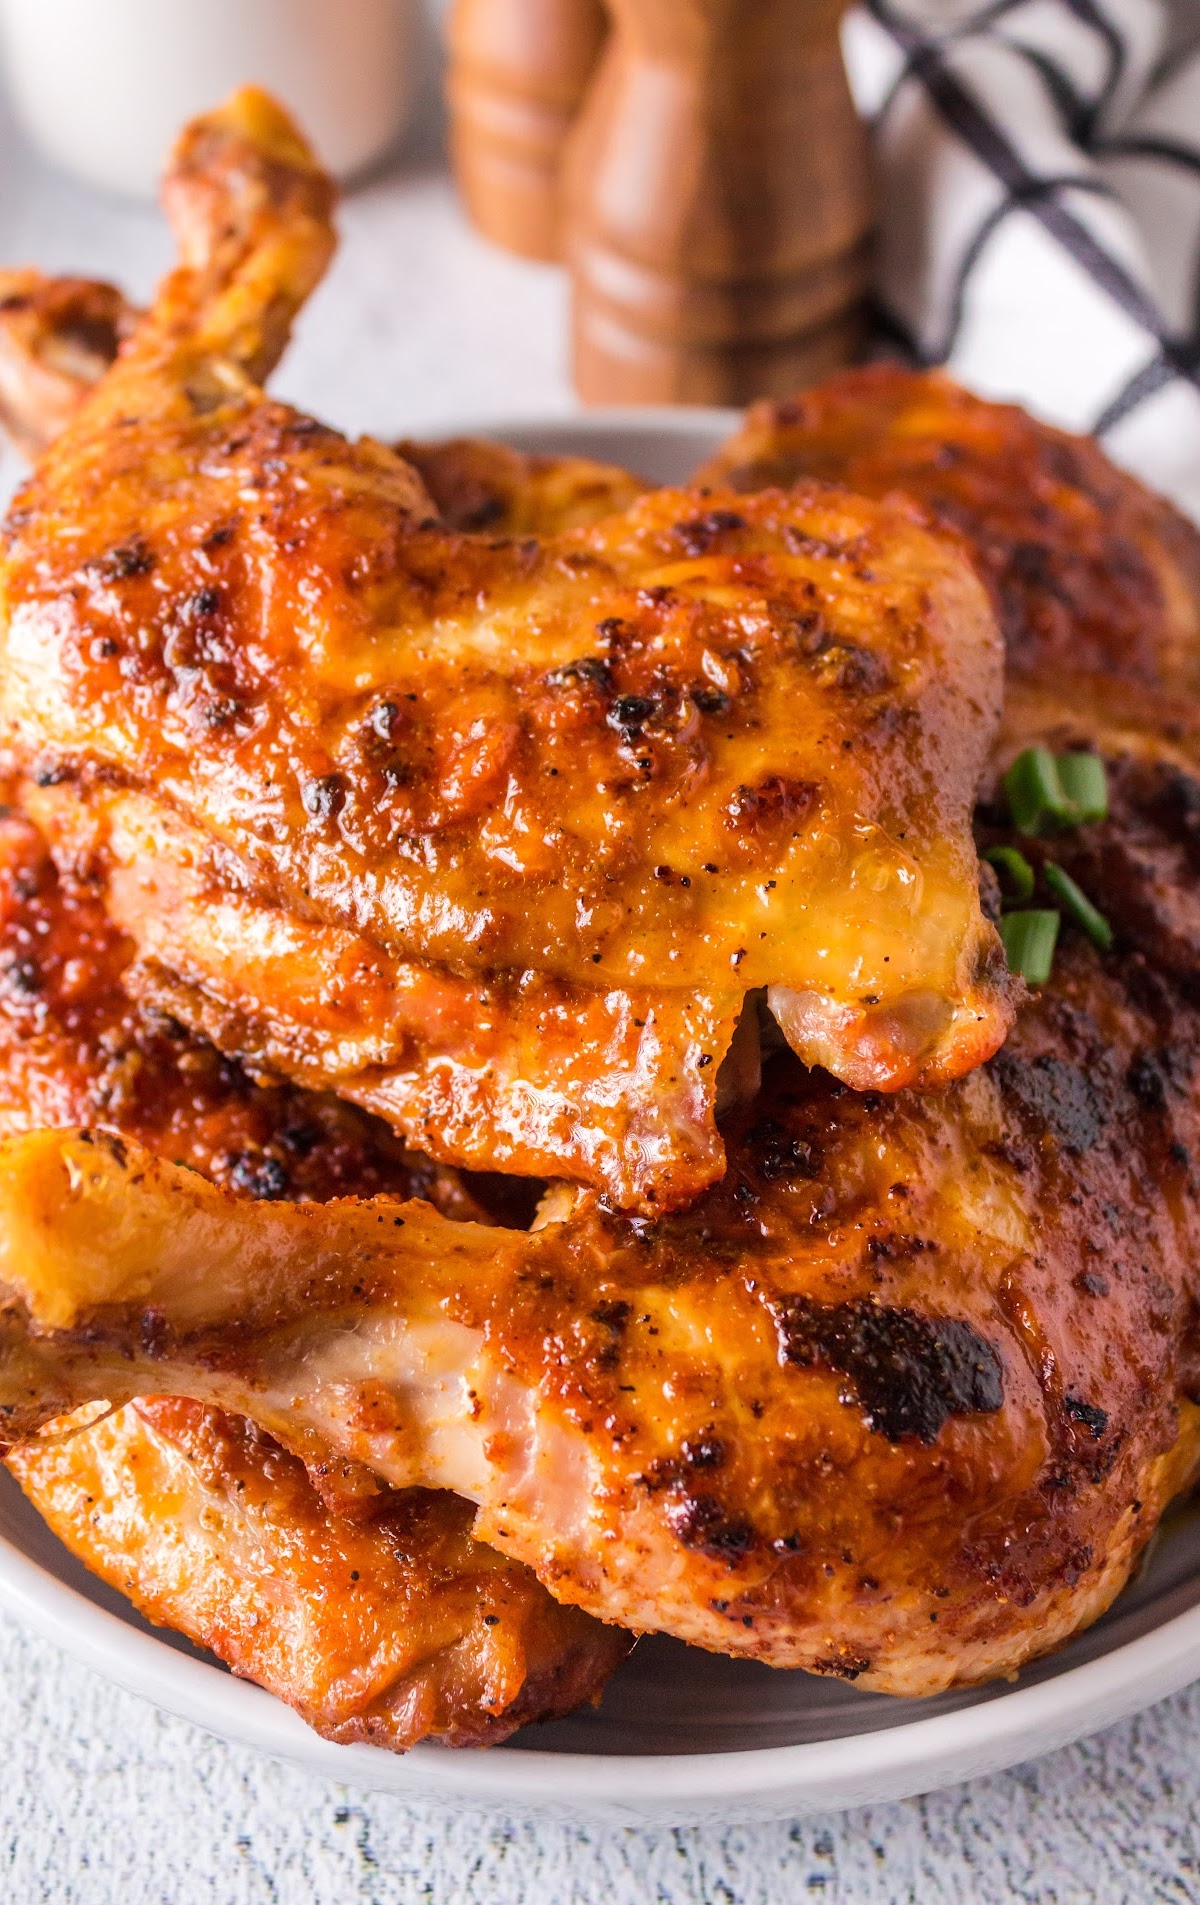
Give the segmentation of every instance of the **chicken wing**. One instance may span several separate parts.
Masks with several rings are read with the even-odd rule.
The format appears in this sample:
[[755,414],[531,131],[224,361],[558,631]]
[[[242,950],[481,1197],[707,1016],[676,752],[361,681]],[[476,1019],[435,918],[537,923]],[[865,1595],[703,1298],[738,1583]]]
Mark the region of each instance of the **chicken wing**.
[[322,181],[291,129],[259,95],[245,95],[188,134],[169,189],[186,256],[127,349],[40,465],[8,520],[4,561],[3,711],[11,746],[44,797],[38,809],[58,848],[111,874],[110,908],[145,954],[147,992],[230,1048],[360,1100],[447,1161],[577,1176],[648,1210],[681,1204],[721,1172],[715,1078],[749,991],[763,990],[794,1049],[858,1086],[934,1085],[970,1069],[1001,1041],[1012,1003],[995,935],[980,913],[969,806],[999,710],[999,644],[985,598],[968,565],[900,509],[814,489],[747,499],[666,490],[555,540],[492,543],[438,526],[416,471],[379,445],[345,440],[262,396],[254,381],[329,250]]
[[[397,1495],[319,1448],[310,1451],[312,1477],[259,1430],[214,1410],[151,1399],[89,1427],[86,1415],[13,1452],[9,1465],[33,1503],[75,1554],[152,1618],[176,1628],[291,1703],[329,1738],[365,1738],[399,1750],[430,1734],[458,1744],[502,1739],[526,1720],[562,1713],[596,1694],[631,1644],[631,1637],[557,1605],[528,1571],[470,1538],[471,1508],[451,1495]],[[323,1199],[353,1190],[432,1198],[449,1217],[483,1217],[482,1209],[454,1173],[407,1150],[389,1129],[348,1105],[287,1086],[264,1086],[168,1021],[143,1019],[120,987],[132,950],[105,918],[94,893],[63,884],[30,822],[10,811],[0,817],[0,1129],[11,1132],[99,1119],[245,1198]]]

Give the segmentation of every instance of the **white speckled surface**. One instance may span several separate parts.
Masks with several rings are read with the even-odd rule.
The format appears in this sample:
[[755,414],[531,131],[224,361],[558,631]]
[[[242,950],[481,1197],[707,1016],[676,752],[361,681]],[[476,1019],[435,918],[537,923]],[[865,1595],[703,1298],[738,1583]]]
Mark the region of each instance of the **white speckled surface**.
[[445,1813],[352,1793],[224,1744],[101,1683],[0,1617],[0,1721],[6,1746],[0,1789],[0,1897],[17,1905],[435,1905],[851,1905],[1125,1905],[1200,1900],[1200,1686],[1087,1743],[1015,1771],[918,1800],[801,1824],[671,1832],[572,1827]]
[[[0,1728],[6,1746],[0,1788],[0,1900],[13,1905],[292,1905],[418,1905],[777,1905],[810,1897],[834,1905],[994,1905],[1013,1899],[1055,1904],[1200,1900],[1200,1687],[1037,1765],[919,1800],[803,1825],[642,1833],[447,1815],[385,1799],[365,1799],[218,1741],[100,1682],[0,1617]],[[449,422],[570,408],[564,361],[565,290],[557,273],[504,258],[463,227],[441,168],[435,115],[427,114],[395,166],[352,198],[343,211],[344,245],[335,274],[314,303],[277,388],[343,426],[388,435],[436,429]],[[0,104],[0,261],[109,275],[144,296],[167,255],[166,235],[154,213],[94,199],[46,171],[28,154]],[[0,457],[0,491],[16,471]]]

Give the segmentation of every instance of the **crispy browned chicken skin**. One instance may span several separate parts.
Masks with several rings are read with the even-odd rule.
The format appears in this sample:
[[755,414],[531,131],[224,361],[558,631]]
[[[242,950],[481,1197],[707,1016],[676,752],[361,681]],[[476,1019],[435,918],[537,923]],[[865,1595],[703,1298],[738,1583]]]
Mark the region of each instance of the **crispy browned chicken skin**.
[[479,1218],[484,1214],[458,1174],[410,1149],[384,1123],[329,1095],[310,1094],[287,1084],[259,1080],[161,1014],[139,1010],[124,988],[135,949],[110,921],[93,886],[61,876],[35,826],[13,806],[0,805],[0,1131],[82,1124],[108,1125],[248,1197],[318,1199],[382,1191],[426,1197],[452,1217]]
[[[152,1618],[181,1631],[283,1698],[328,1737],[404,1748],[427,1736],[452,1744],[494,1744],[529,1720],[556,1716],[595,1696],[633,1638],[556,1604],[523,1569],[470,1538],[471,1506],[444,1493],[390,1491],[318,1452],[309,1472],[249,1422],[193,1404],[152,1397],[85,1427],[88,1412],[12,1452],[9,1465],[31,1500],[75,1554]],[[480,1218],[483,1210],[455,1173],[407,1149],[386,1125],[331,1097],[257,1081],[164,1015],[139,1011],[122,987],[134,949],[105,917],[94,891],[59,876],[33,825],[11,810],[0,818],[0,1129],[105,1122],[247,1196],[319,1198],[387,1189],[430,1197],[448,1216]],[[26,449],[44,448],[102,373],[135,320],[112,287],[21,272],[0,280],[0,374],[6,422]],[[556,473],[542,462],[480,445],[470,460],[473,483],[502,483],[522,526],[553,511],[600,513],[604,484],[619,478],[626,497],[637,492],[634,480],[575,459]],[[445,484],[464,466],[458,445],[428,448]]]
[[399,1752],[428,1737],[456,1746],[495,1744],[529,1721],[557,1717],[594,1697],[631,1644],[631,1637],[556,1603],[525,1570],[471,1537],[471,1505],[445,1493],[382,1491],[367,1519],[331,1512],[301,1463],[243,1419],[191,1403],[159,1398],[129,1406],[60,1442],[27,1442],[9,1456],[9,1466],[49,1525],[92,1570],[127,1596],[142,1613],[207,1647],[237,1672],[287,1700],[320,1734],[340,1742],[364,1741]]
[[[119,1384],[172,1383],[251,1413],[302,1451],[313,1436],[394,1481],[448,1482],[482,1502],[478,1531],[535,1567],[560,1597],[723,1650],[845,1674],[887,1691],[920,1692],[1009,1670],[1094,1619],[1121,1586],[1170,1495],[1191,1476],[1200,1442],[1194,1407],[1198,1018],[1183,989],[1160,968],[1137,906],[1110,898],[1122,950],[1104,958],[1068,934],[1051,985],[1025,1008],[1002,1055],[943,1095],[882,1097],[850,1093],[780,1057],[757,1104],[725,1128],[732,1165],[724,1183],[687,1213],[632,1225],[587,1197],[532,1237],[443,1224],[417,1207],[327,1206],[307,1217],[275,1205],[222,1215],[201,1187],[89,1149],[72,1152],[79,1216],[39,1229],[38,1208],[58,1209],[56,1144],[4,1164],[6,1261],[49,1333],[32,1339],[11,1322],[6,1398],[19,1421],[22,1372],[34,1415]],[[1132,783],[1115,755],[1109,841],[1139,837],[1167,856],[1187,847],[1186,823]],[[93,1199],[120,1213],[127,1247],[96,1258],[78,1243],[96,1232]],[[193,1221],[208,1237],[205,1288],[178,1279]],[[129,1356],[153,1316],[157,1356],[139,1369]]]
[[792,1045],[860,1085],[937,1084],[972,1066],[1002,1038],[1009,1011],[995,936],[979,914],[968,806],[998,712],[999,650],[992,621],[970,567],[900,510],[815,490],[738,501],[659,491],[604,521],[538,545],[461,536],[436,525],[416,471],[379,445],[346,441],[261,396],[256,383],[330,245],[323,181],[287,123],[252,94],[188,133],[168,196],[185,238],[185,265],[20,497],[7,526],[3,700],[10,739],[34,782],[54,783],[41,815],[66,848],[112,870],[110,906],[145,954],[145,991],[225,1046],[381,1110],[409,1136],[448,1161],[577,1175],[647,1209],[682,1203],[720,1172],[715,1080],[748,990],[764,987]]
[[[729,1650],[854,1676],[873,1687],[916,1693],[1009,1670],[1094,1619],[1121,1586],[1170,1495],[1190,1477],[1198,1447],[1194,1323],[1196,1018],[1185,987],[1159,964],[1158,903],[1170,879],[1186,894],[1189,766],[1200,740],[1183,707],[1162,741],[1163,706],[1125,695],[1125,728],[1098,731],[1115,790],[1111,821],[1078,839],[1134,846],[1148,885],[1104,896],[1122,949],[1105,960],[1068,935],[1051,986],[1026,1006],[1001,1057],[944,1095],[882,1099],[848,1093],[780,1058],[760,1102],[726,1130],[732,1166],[724,1184],[687,1214],[630,1225],[587,1198],[533,1239],[455,1226],[433,1239],[425,1216],[406,1215],[413,1269],[401,1290],[356,1247],[354,1286],[303,1284],[302,1318],[258,1334],[254,1302],[276,1300],[247,1226],[225,1227],[230,1247],[205,1253],[234,1282],[216,1297],[250,1328],[198,1330],[190,1275],[181,1318],[164,1289],[132,1314],[106,1313],[124,1382],[210,1387],[305,1450],[314,1437],[392,1477],[426,1474],[480,1496],[492,1538],[532,1558],[556,1593]],[[111,1386],[98,1316],[81,1343],[56,1336],[24,1370],[35,1413]],[[1043,698],[1037,731],[1076,744],[1084,733]],[[158,1357],[138,1372],[127,1359],[149,1316]],[[353,1205],[327,1211],[335,1251],[353,1235]],[[448,1372],[474,1397],[466,1418],[445,1411]],[[50,1261],[44,1240],[24,1246],[36,1280]],[[15,1404],[28,1340],[6,1364]],[[286,1378],[304,1357],[304,1408]],[[119,1252],[98,1264],[101,1277],[125,1275]],[[175,1204],[157,1236],[185,1234]],[[62,1274],[44,1281],[54,1303],[71,1287]],[[111,1196],[127,1215],[123,1170]]]
[[[557,1605],[529,1572],[470,1538],[470,1506],[448,1495],[391,1492],[318,1448],[310,1452],[312,1475],[252,1425],[214,1410],[152,1399],[60,1440],[26,1443],[9,1461],[26,1493],[71,1550],[152,1618],[178,1629],[286,1700],[329,1738],[366,1739],[400,1750],[429,1735],[460,1744],[501,1740],[526,1720],[563,1713],[597,1693],[628,1648],[630,1637]],[[10,1131],[100,1120],[249,1199],[323,1199],[356,1191],[432,1198],[448,1216],[480,1218],[482,1209],[453,1173],[405,1149],[388,1127],[336,1099],[254,1082],[236,1065],[168,1021],[144,1017],[120,988],[133,949],[107,921],[93,893],[61,881],[33,826],[10,811],[0,817],[0,1128]]]
[[633,1228],[590,1203],[531,1236],[450,1225],[415,1204],[222,1207],[200,1181],[139,1155],[49,1137],[10,1144],[0,1166],[5,1278],[42,1321],[34,1333],[10,1310],[2,1370],[11,1433],[80,1400],[172,1388],[250,1414],[302,1454],[314,1439],[398,1484],[448,1484],[482,1503],[476,1532],[535,1567],[559,1597],[725,1651],[850,1675],[884,1691],[921,1692],[1006,1671],[1065,1638],[1109,1603],[1197,1452],[1197,1414],[1185,1405],[1196,1199],[1186,1158],[1197,1142],[1192,1096],[1172,1083],[1194,1060],[1193,1017],[1134,955],[1117,982],[1087,949],[1066,950],[1056,996],[1023,1018],[1002,1059],[936,1099],[839,1094],[783,1058],[750,1122],[730,1132],[732,1176],[691,1212]]
[[[730,1172],[694,1209],[649,1223],[620,1218],[591,1196],[560,1198],[537,1237],[457,1233],[408,1207],[419,1236],[372,1256],[356,1293],[326,1260],[297,1317],[288,1277],[306,1260],[303,1228],[290,1267],[268,1248],[279,1282],[237,1294],[250,1229],[227,1230],[208,1293],[180,1289],[172,1271],[173,1227],[203,1195],[185,1182],[149,1185],[143,1269],[163,1282],[122,1310],[120,1280],[135,1259],[94,1264],[66,1245],[54,1279],[15,1225],[28,1302],[66,1306],[36,1342],[12,1324],[7,1370],[16,1421],[21,1365],[42,1411],[59,1383],[72,1396],[103,1380],[111,1351],[137,1387],[126,1353],[148,1313],[164,1373],[185,1388],[225,1387],[302,1450],[329,1441],[386,1475],[467,1476],[496,1540],[531,1557],[558,1594],[654,1621],[714,1647],[803,1664],[897,1691],[922,1691],[1007,1670],[1066,1637],[1108,1605],[1199,1450],[1194,1334],[1195,944],[1189,904],[1197,737],[1187,706],[1092,679],[1081,699],[1050,672],[1012,694],[998,764],[1031,738],[1098,746],[1111,762],[1112,819],[1055,844],[1055,856],[1085,869],[1119,931],[1118,952],[1104,960],[1067,934],[1051,986],[1027,1005],[1001,1057],[937,1098],[855,1096],[779,1057],[759,1103],[726,1121]],[[1162,613],[1139,667],[1161,690],[1184,679],[1187,615]],[[80,1182],[125,1208],[129,1162],[76,1157]],[[23,1212],[55,1160],[45,1152],[9,1162],[10,1212]],[[1187,546],[1177,522],[1131,485],[1150,546]],[[53,1327],[102,1292],[82,1345]],[[332,1239],[359,1235],[349,1206],[321,1213]],[[301,1398],[285,1377],[304,1348],[306,1379],[328,1375]],[[1022,666],[1055,654],[1053,634],[1033,631]],[[446,1409],[448,1372],[472,1392],[469,1411]],[[221,1303],[251,1321],[237,1345],[225,1338]]]
[[[360,1417],[318,1384],[298,1417],[276,1367],[323,1335],[309,1286],[299,1338],[240,1343],[229,1364],[205,1337],[203,1381],[225,1382],[301,1447],[317,1431],[385,1473],[452,1475],[484,1502],[482,1528],[533,1560],[558,1594],[719,1647],[859,1678],[864,1685],[916,1692],[1009,1670],[1094,1618],[1122,1584],[1170,1495],[1191,1476],[1198,1445],[1193,1300],[1196,1019],[1188,994],[1189,786],[1200,739],[1186,707],[1124,689],[1108,703],[1098,680],[1091,701],[1069,705],[1032,681],[1013,695],[999,760],[1031,738],[1101,746],[1115,790],[1110,822],[1054,844],[1059,857],[1103,851],[1125,870],[1119,892],[1100,891],[1122,938],[1107,960],[1067,934],[1051,986],[1027,1005],[1001,1057],[936,1099],[857,1097],[778,1058],[759,1102],[726,1125],[731,1167],[723,1184],[685,1214],[632,1225],[589,1198],[567,1200],[537,1238],[481,1240],[471,1272],[421,1273],[402,1289],[363,1282],[352,1307],[364,1351],[335,1373],[359,1372]],[[448,1367],[466,1369],[474,1414],[447,1418],[438,1385]],[[71,1382],[82,1381],[94,1346],[72,1362]],[[1173,905],[1173,939],[1164,953],[1163,907]],[[198,1380],[180,1339],[182,1383]]]
[[750,410],[744,425],[695,479],[749,491],[817,478],[872,496],[905,495],[921,505],[938,527],[962,537],[993,597],[1007,645],[1009,671],[1052,677],[1090,671],[1147,687],[1195,693],[1200,686],[1200,533],[1167,502],[1111,463],[1097,443],[1044,425],[1019,408],[978,399],[939,372],[915,372],[889,363],[841,373],[791,400],[761,403]]
[[138,316],[115,287],[102,282],[75,278],[50,278],[32,269],[0,271],[0,426],[28,456],[33,457],[58,435],[73,415],[82,396],[100,380],[110,366],[123,339],[132,334]]

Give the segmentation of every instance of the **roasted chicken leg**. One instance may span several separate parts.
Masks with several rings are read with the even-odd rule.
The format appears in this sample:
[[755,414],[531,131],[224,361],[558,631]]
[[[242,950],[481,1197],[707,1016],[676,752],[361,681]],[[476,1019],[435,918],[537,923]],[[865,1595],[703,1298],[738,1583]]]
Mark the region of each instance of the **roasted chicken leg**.
[[[327,1231],[314,1242],[302,1209],[219,1206],[190,1173],[166,1186],[85,1145],[69,1196],[44,1186],[63,1156],[49,1139],[0,1208],[27,1304],[44,1305],[41,1335],[11,1309],[4,1366],[10,1433],[83,1396],[174,1385],[255,1415],[300,1452],[331,1446],[389,1478],[454,1479],[485,1504],[481,1529],[534,1561],[556,1593],[720,1647],[915,1693],[1012,1669],[1096,1617],[1121,1585],[1169,1496],[1190,1478],[1197,1452],[1194,1011],[1153,926],[1165,878],[1188,890],[1188,769],[1200,749],[1182,706],[1158,743],[1128,694],[1125,726],[1094,737],[1108,754],[1114,811],[1095,837],[1131,871],[1107,902],[1121,949],[1103,958],[1068,936],[1051,985],[1026,1006],[1001,1057],[938,1098],[856,1096],[778,1059],[761,1102],[727,1129],[732,1164],[724,1185],[685,1215],[632,1223],[571,1192],[536,1237],[442,1224],[422,1206],[392,1207],[381,1252],[361,1228],[381,1206],[336,1204],[310,1214]],[[290,1266],[259,1225],[277,1218],[297,1252]],[[144,1286],[126,1307],[115,1284],[131,1271]],[[92,1212],[99,1194],[116,1215],[107,1231]],[[198,1214],[205,1243],[191,1249],[187,1227]]]
[[[1096,1617],[1124,1581],[1168,1497],[1191,1477],[1199,1447],[1195,1329],[1195,1017],[1188,990],[1189,797],[1200,736],[1186,706],[1124,687],[1118,709],[1066,704],[1033,678],[1015,695],[999,757],[1032,738],[1098,746],[1108,759],[1114,811],[1075,843],[1125,873],[1106,901],[1119,949],[1103,958],[1068,934],[1051,985],[1027,1004],[1001,1057],[937,1098],[855,1096],[779,1057],[759,1103],[725,1125],[731,1164],[724,1183],[684,1215],[627,1221],[584,1194],[563,1191],[534,1237],[445,1226],[417,1207],[327,1206],[324,1238],[276,1205],[257,1214],[254,1235],[187,1180],[124,1192],[131,1164],[75,1152],[79,1199],[110,1198],[153,1286],[122,1307],[120,1288],[86,1281],[127,1276],[135,1250],[91,1261],[16,1237],[26,1304],[67,1303],[39,1337],[12,1312],[8,1374],[14,1425],[77,1395],[154,1379],[249,1410],[298,1449],[330,1443],[389,1478],[449,1479],[482,1502],[480,1529],[534,1563],[559,1596],[713,1646],[913,1693],[1010,1670]],[[183,1275],[191,1217],[203,1220],[206,1292]],[[147,1327],[155,1344],[152,1374],[127,1355]],[[1170,944],[1160,930],[1166,891],[1177,894]]]
[[[286,1700],[328,1736],[403,1748],[430,1734],[456,1744],[500,1740],[526,1720],[562,1713],[596,1694],[629,1647],[630,1637],[557,1605],[529,1572],[470,1538],[470,1506],[448,1494],[396,1494],[319,1448],[310,1451],[311,1475],[259,1430],[217,1411],[151,1399],[96,1423],[57,1422],[50,1442],[33,1439],[11,1454],[10,1465],[28,1496],[71,1550],[152,1618],[178,1629]],[[63,883],[31,824],[12,812],[0,818],[0,1128],[12,1132],[85,1120],[102,1120],[248,1199],[327,1198],[355,1190],[430,1197],[451,1217],[484,1215],[454,1173],[406,1150],[389,1128],[337,1100],[261,1084],[168,1021],[144,1019],[120,988],[132,949],[106,920],[93,893]]]
[[[771,1062],[759,1101],[724,1118],[727,1175],[685,1213],[624,1217],[589,1192],[559,1188],[533,1235],[453,1224],[416,1202],[248,1205],[111,1140],[40,1137],[11,1142],[0,1159],[0,1225],[9,1298],[0,1351],[0,1391],[12,1436],[69,1404],[162,1388],[248,1414],[314,1465],[339,1452],[348,1473],[455,1486],[480,1504],[475,1529],[535,1568],[560,1599],[722,1649],[914,1693],[1010,1671],[1098,1615],[1126,1578],[1169,1496],[1191,1477],[1200,1454],[1195,1307],[1198,1024],[1192,996],[1200,939],[1190,903],[1200,735],[1189,707],[1171,696],[1189,677],[1189,535],[1134,484],[1103,478],[1139,535],[1159,591],[1136,665],[1120,680],[1115,626],[1097,631],[1105,561],[1120,578],[1122,537],[1088,543],[1092,594],[1053,593],[1084,633],[1085,674],[1065,681],[1059,633],[1037,586],[1006,597],[1004,580],[1074,562],[1069,525],[1108,466],[1053,455],[1056,434],[1021,419],[1027,469],[1003,561],[989,568],[980,516],[953,528],[1004,615],[1019,682],[984,787],[987,838],[1008,838],[995,774],[1030,738],[1099,749],[1109,764],[1111,816],[1053,849],[1085,872],[1118,934],[1104,957],[1067,930],[1051,984],[1025,1004],[1005,1051],[938,1095],[852,1093],[784,1053]],[[115,856],[86,775],[33,794],[59,823],[59,843],[104,878],[154,844],[155,807],[123,809],[131,841]],[[920,381],[929,454],[938,409],[967,416],[980,444],[1005,427],[1005,414]],[[162,961],[137,982],[160,997],[183,984],[164,936]],[[966,488],[983,478],[962,447],[950,459]],[[731,472],[748,487],[762,474],[732,451]],[[1036,486],[1058,469],[1057,516]],[[229,1020],[230,1049],[259,1049]]]
[[793,1047],[859,1086],[935,1085],[971,1068],[1000,1042],[1011,1011],[1002,958],[979,908],[969,805],[999,711],[999,643],[984,595],[966,563],[902,510],[817,490],[739,500],[666,490],[555,541],[493,544],[439,527],[415,470],[378,444],[354,444],[263,398],[255,382],[328,254],[327,187],[292,130],[259,95],[245,95],[186,135],[168,190],[185,258],[116,364],[44,459],[9,517],[3,566],[2,702],[8,737],[59,848],[107,872],[112,912],[143,952],[145,994],[255,1062],[359,1099],[445,1160],[576,1176],[646,1209],[682,1204],[721,1172],[715,1081],[748,991],[763,989]]
[[[214,1410],[153,1397],[89,1424],[86,1410],[12,1452],[9,1466],[34,1504],[73,1553],[153,1618],[181,1631],[287,1701],[328,1738],[365,1739],[398,1751],[430,1735],[452,1744],[493,1744],[527,1721],[565,1712],[596,1694],[632,1640],[556,1604],[525,1570],[470,1538],[470,1505],[444,1493],[390,1491],[320,1455],[307,1471],[252,1425]],[[0,818],[0,1128],[14,1130],[100,1120],[250,1197],[315,1197],[388,1188],[432,1198],[449,1216],[481,1218],[482,1209],[453,1173],[406,1149],[384,1125],[331,1098],[258,1083],[161,1014],[142,1015],[121,987],[133,949],[105,917],[93,893],[59,877],[34,827],[13,811]],[[44,448],[107,367],[135,318],[112,287],[21,272],[0,282],[0,375],[5,419],[26,448]],[[634,480],[576,458],[557,468],[488,446],[428,446],[446,502],[479,509],[484,485],[520,513],[522,526],[556,512],[599,514],[614,481],[632,496]]]

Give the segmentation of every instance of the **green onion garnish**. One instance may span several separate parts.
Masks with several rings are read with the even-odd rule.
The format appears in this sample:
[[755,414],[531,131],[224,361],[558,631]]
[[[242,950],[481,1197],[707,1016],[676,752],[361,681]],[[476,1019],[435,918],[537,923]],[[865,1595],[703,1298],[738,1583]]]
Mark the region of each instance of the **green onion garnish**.
[[1026,858],[1017,848],[1002,845],[986,850],[981,857],[994,868],[998,874],[1004,899],[1022,905],[1032,898],[1035,886],[1034,870]]
[[1106,775],[1102,760],[1093,754],[1078,752],[1054,756],[1047,748],[1039,746],[1024,750],[1014,761],[1002,780],[1011,814],[1018,831],[1030,836],[1054,832],[1104,818],[1108,811]]
[[1010,970],[1025,978],[1030,985],[1044,985],[1050,976],[1060,920],[1058,911],[1032,909],[1011,912],[1002,918],[999,928]]
[[1108,791],[1104,763],[1097,755],[1087,752],[1059,754],[1056,761],[1060,785],[1077,815],[1076,825],[1106,819],[1108,811]]
[[1113,931],[1109,923],[1066,872],[1054,862],[1046,861],[1043,870],[1046,883],[1067,913],[1100,951],[1109,951],[1113,944]]
[[1046,747],[1030,747],[1018,755],[1005,775],[1003,783],[1013,821],[1020,832],[1034,836],[1050,824],[1069,825],[1072,811],[1069,800],[1061,784],[1055,757]]

